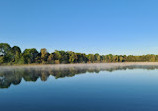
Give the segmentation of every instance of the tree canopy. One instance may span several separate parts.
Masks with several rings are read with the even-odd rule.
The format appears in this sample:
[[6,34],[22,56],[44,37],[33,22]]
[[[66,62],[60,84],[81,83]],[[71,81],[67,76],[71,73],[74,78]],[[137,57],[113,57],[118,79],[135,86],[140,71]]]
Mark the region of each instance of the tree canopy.
[[54,52],[50,53],[46,50],[48,49],[42,48],[39,53],[35,48],[27,49],[26,49],[22,52],[20,48],[21,47],[15,46],[11,47],[9,44],[5,43],[0,43],[0,64],[30,64],[34,63],[39,64],[59,64],[78,63],[99,63],[118,62],[158,62],[158,55],[155,55],[151,54],[138,56],[130,55],[114,55],[110,54],[106,55],[99,55],[98,53],[94,54],[76,53],[72,51],[66,51],[60,50],[62,51],[55,50]]

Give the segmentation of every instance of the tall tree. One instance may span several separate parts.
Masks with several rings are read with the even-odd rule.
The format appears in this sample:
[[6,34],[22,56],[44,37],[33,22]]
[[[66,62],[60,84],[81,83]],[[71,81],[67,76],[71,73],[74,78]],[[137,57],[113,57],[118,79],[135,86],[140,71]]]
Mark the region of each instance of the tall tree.
[[35,63],[35,58],[37,57],[38,53],[38,51],[34,48],[30,49],[25,49],[23,53],[23,58],[24,56],[25,63],[30,64],[31,63]]
[[50,54],[47,60],[49,64],[53,64],[54,62],[54,55],[52,54]]
[[[10,45],[6,43],[0,43],[0,49],[1,63],[2,61],[6,63],[10,62],[12,58],[11,49]],[[3,57],[2,58],[2,56],[3,56]]]
[[92,54],[88,54],[87,56],[88,62],[93,63],[95,59],[94,55]]
[[12,47],[11,51],[13,56],[12,61],[16,63],[18,63],[19,59],[20,61],[21,49],[17,46],[13,46],[15,47]]
[[48,50],[44,48],[42,49],[41,50],[41,59],[42,63],[47,63],[47,61],[49,54],[47,51]]
[[97,52],[94,56],[96,62],[100,62],[100,56]]
[[68,52],[69,59],[69,63],[75,63],[77,61],[77,57],[76,53],[75,53],[71,51]]

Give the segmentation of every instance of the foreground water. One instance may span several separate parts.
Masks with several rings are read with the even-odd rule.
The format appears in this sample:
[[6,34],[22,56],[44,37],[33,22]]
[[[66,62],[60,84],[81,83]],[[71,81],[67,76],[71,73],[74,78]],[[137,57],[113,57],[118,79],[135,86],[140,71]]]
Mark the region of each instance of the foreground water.
[[118,67],[106,69],[102,68],[77,68],[71,67],[63,69],[58,68],[54,69],[50,68],[16,68],[6,69],[0,70],[0,110],[3,111],[158,111],[158,71],[157,66],[127,66],[123,67]]

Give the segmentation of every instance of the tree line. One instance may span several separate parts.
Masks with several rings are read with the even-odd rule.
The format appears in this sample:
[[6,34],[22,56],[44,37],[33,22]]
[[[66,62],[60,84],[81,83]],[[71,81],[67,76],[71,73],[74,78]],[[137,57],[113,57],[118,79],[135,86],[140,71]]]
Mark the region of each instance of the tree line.
[[11,47],[8,43],[0,43],[0,64],[11,64],[9,65],[16,64],[34,64],[32,63],[41,64],[60,64],[79,63],[100,63],[119,62],[158,62],[158,55],[155,55],[151,54],[138,56],[130,55],[114,55],[110,54],[106,55],[99,55],[98,53],[94,54],[76,53],[72,51],[66,51],[60,50],[62,51],[55,50],[54,52],[50,53],[46,50],[48,49],[42,48],[39,53],[35,48],[27,49],[26,49],[22,52],[20,48],[21,47],[15,46]]

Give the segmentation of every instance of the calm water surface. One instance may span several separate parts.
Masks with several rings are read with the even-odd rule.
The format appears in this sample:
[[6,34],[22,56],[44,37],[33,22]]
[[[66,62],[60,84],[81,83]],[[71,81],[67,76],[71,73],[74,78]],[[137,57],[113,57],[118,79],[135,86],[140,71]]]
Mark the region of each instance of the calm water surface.
[[49,68],[44,70],[40,68],[26,68],[8,69],[0,70],[0,110],[3,111],[158,111],[158,71],[157,67],[153,66],[146,67],[132,66],[127,67],[120,67],[108,69],[89,68],[85,69],[80,68],[80,69],[71,68],[60,70],[62,69],[53,69]]

